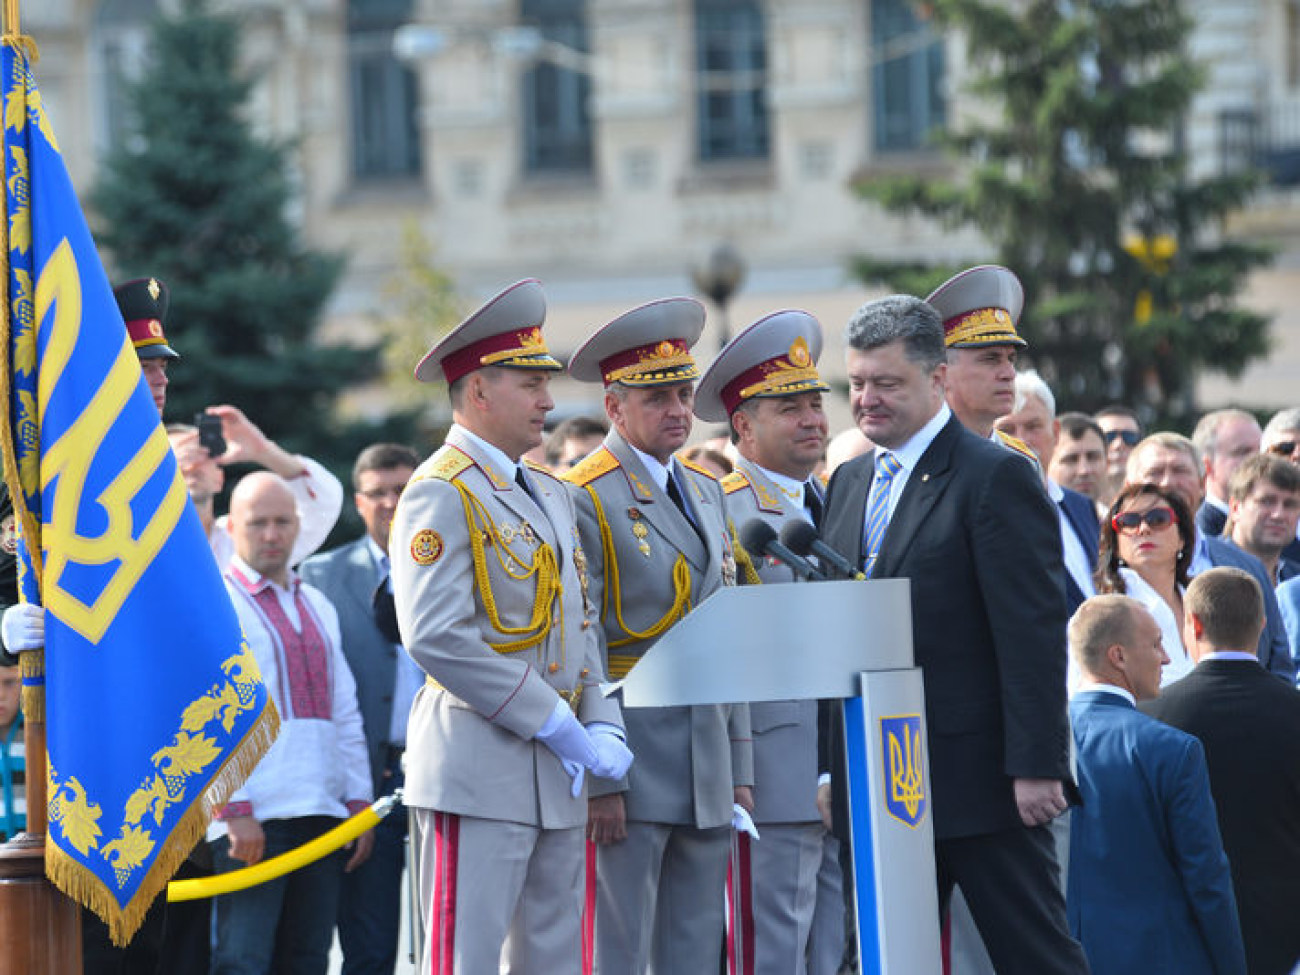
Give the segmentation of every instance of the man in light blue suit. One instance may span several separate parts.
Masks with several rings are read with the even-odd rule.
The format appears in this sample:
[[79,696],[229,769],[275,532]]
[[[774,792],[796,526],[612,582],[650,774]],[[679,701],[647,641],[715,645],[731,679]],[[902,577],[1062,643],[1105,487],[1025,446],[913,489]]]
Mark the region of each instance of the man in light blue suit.
[[[358,457],[353,470],[354,502],[366,528],[366,535],[335,550],[309,558],[300,568],[301,576],[327,595],[338,612],[343,650],[355,679],[376,798],[390,793],[403,784],[401,763],[411,703],[425,676],[400,645],[389,575],[388,544],[390,529],[399,498],[420,460],[416,452],[402,445],[381,443],[368,446]],[[339,903],[338,930],[343,953],[343,975],[391,975],[396,965],[400,919],[401,879],[405,861],[406,815],[399,811],[387,817],[375,830],[376,844],[370,859],[345,875]]]
[[1135,702],[1157,696],[1162,665],[1168,662],[1156,621],[1140,604],[1126,596],[1108,595],[1086,600],[1069,623],[1069,647],[1085,681],[1069,705],[1077,751],[1077,776],[1084,803],[1072,811],[1067,906],[1071,932],[1082,944],[1094,975],[1245,975],[1246,963],[1229,865],[1222,846],[1202,744],[1194,737],[1139,713]]

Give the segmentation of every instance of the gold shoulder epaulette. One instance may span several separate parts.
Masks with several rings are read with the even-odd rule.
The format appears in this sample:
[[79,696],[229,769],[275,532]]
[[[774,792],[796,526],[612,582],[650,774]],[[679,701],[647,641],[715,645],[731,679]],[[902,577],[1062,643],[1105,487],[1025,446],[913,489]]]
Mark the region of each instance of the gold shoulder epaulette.
[[733,471],[721,479],[721,484],[725,494],[730,495],[750,485],[748,479],[742,471]]
[[1023,441],[1000,430],[995,430],[995,433],[998,438],[1005,446],[1022,454],[1036,465],[1039,465],[1039,459],[1035,452]]
[[691,460],[679,456],[678,459],[683,466],[697,473],[705,476],[711,480],[718,481],[719,479],[713,471]]
[[450,446],[444,446],[434,457],[425,476],[450,481],[474,464],[473,460],[466,454],[457,448]]
[[601,447],[563,475],[561,479],[579,486],[584,486],[599,477],[618,468],[619,463],[616,457],[605,447]]

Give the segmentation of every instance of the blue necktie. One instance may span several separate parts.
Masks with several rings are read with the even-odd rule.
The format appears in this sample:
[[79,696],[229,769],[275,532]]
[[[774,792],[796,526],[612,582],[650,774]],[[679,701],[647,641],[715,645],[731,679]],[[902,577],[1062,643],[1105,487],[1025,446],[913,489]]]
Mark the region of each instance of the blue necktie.
[[893,479],[903,466],[892,453],[881,453],[876,462],[876,472],[869,498],[864,533],[864,573],[869,577],[873,574],[874,566],[888,523],[889,498]]

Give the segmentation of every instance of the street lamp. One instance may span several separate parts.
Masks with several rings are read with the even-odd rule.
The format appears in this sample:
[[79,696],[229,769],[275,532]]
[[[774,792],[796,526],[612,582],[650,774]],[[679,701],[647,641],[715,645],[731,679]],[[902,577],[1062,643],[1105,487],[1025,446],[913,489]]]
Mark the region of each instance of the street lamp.
[[745,279],[747,268],[742,256],[737,248],[729,242],[721,242],[715,246],[704,261],[694,264],[691,269],[691,276],[698,291],[710,299],[718,311],[719,321],[719,350],[725,347],[731,337],[727,312],[728,304]]

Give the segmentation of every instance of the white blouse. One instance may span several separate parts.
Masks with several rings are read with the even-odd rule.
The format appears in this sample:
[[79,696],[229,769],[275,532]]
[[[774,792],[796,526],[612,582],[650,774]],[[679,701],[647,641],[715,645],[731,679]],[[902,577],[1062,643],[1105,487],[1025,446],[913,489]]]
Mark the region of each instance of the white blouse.
[[[1190,672],[1195,667],[1182,642],[1182,621],[1176,618],[1173,610],[1159,593],[1155,590],[1132,568],[1120,567],[1119,572],[1126,586],[1126,594],[1140,603],[1152,614],[1160,629],[1164,649],[1170,662],[1162,668],[1161,687],[1167,686]],[[1183,595],[1184,589],[1180,585],[1178,594]]]

